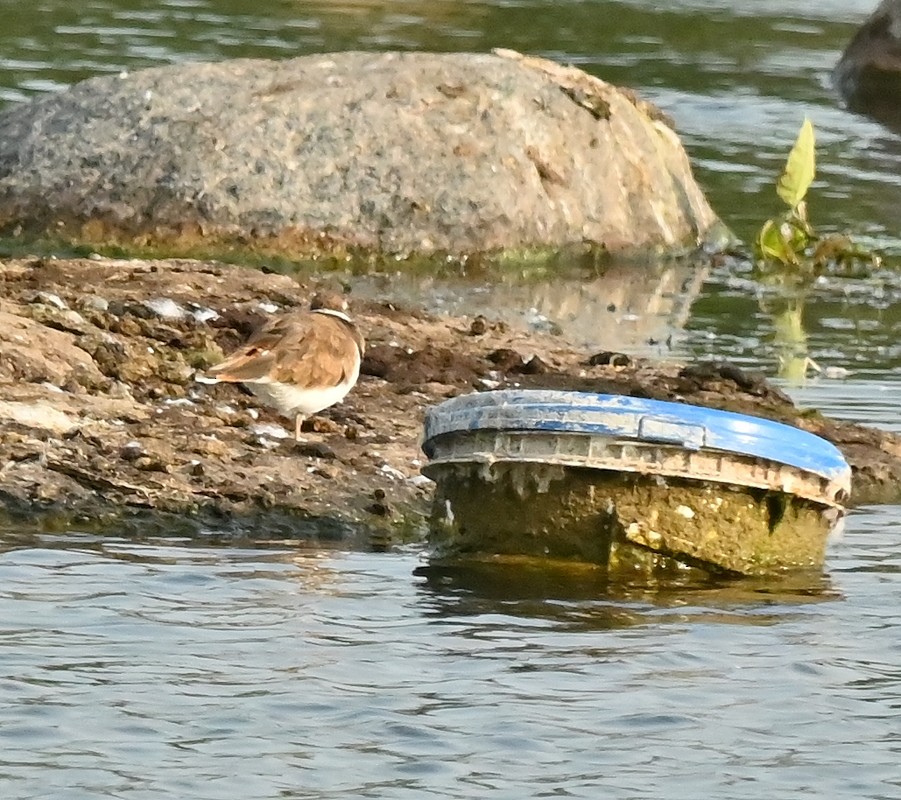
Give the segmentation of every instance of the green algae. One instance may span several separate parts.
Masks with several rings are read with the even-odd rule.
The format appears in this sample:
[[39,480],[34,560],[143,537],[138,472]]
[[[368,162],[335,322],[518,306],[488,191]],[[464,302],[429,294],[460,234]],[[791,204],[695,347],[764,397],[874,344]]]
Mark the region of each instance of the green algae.
[[[56,219],[45,225],[36,223],[27,229],[8,223],[0,232],[0,257],[54,256],[67,258],[95,256],[149,260],[179,258],[230,263],[288,274],[301,274],[342,271],[360,274],[390,270],[412,274],[433,275],[444,270],[478,273],[488,270],[501,275],[512,270],[540,280],[577,266],[583,269],[602,269],[611,263],[657,264],[661,259],[696,259],[701,251],[696,239],[682,244],[609,251],[602,242],[582,242],[524,245],[487,251],[477,250],[461,252],[433,251],[388,252],[338,236],[288,227],[271,233],[254,233],[186,224],[177,229],[160,227],[149,230],[132,230],[120,224],[96,219],[64,222]],[[720,222],[705,235],[706,251],[721,250],[735,242],[732,233]]]
[[786,570],[822,568],[827,538],[841,512],[784,493],[680,479],[667,479],[608,471],[523,464],[496,463],[492,465],[444,465],[435,475],[438,484],[432,513],[430,538],[436,557],[513,556],[571,560],[600,565],[613,575],[654,575],[691,566],[722,574],[763,575]]

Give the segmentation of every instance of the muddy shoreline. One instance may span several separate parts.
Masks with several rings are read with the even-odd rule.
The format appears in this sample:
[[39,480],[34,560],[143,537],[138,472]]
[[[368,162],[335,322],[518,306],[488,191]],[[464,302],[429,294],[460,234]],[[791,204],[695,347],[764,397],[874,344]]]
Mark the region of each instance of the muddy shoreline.
[[654,364],[573,350],[562,335],[528,333],[482,317],[435,317],[414,308],[352,300],[352,310],[369,343],[361,379],[346,401],[306,422],[304,443],[294,443],[283,421],[234,385],[197,385],[194,375],[244,339],[266,315],[304,304],[314,289],[334,286],[331,277],[305,280],[221,264],[180,260],[148,261],[97,259],[16,259],[0,263],[0,511],[7,519],[40,526],[239,535],[278,539],[362,537],[376,544],[424,536],[432,486],[419,472],[423,457],[418,447],[425,407],[465,391],[516,386],[583,389],[689,402],[764,416],[798,425],[836,443],[854,469],[853,504],[894,501],[901,497],[901,437],[795,408],[781,391],[726,364]]

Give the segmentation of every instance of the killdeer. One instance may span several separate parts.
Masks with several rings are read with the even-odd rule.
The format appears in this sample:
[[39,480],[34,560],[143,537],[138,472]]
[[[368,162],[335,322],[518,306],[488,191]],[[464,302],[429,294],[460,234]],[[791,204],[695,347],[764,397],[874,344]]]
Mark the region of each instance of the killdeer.
[[348,394],[358,380],[365,344],[362,336],[346,312],[347,305],[343,298],[324,295],[315,295],[308,311],[295,311],[269,321],[253,334],[245,345],[207,372],[207,381],[241,383],[262,401],[288,417],[294,416],[296,442],[301,440],[301,426],[305,418],[339,402]]

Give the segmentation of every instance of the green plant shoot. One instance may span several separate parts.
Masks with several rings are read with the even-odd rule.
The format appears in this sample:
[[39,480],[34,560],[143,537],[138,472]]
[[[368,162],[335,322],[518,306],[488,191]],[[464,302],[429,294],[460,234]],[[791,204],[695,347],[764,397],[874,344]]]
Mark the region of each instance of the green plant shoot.
[[784,171],[778,181],[776,190],[780,198],[792,209],[796,209],[803,201],[815,177],[815,136],[813,127],[809,119],[805,118],[795,143],[789,154]]
[[879,257],[854,245],[848,236],[836,234],[819,237],[808,220],[806,198],[816,173],[815,132],[810,120],[805,118],[776,186],[776,192],[789,209],[781,215],[765,221],[758,232],[754,248],[758,277],[784,284],[806,285],[825,272],[840,269],[844,270],[866,261],[874,267],[879,265]]

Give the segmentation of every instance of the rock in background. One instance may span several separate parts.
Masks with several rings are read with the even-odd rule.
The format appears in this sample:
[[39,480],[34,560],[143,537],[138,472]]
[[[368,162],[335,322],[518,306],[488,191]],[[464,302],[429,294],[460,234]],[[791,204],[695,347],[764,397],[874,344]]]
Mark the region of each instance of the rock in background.
[[834,78],[837,88],[853,110],[863,112],[893,127],[901,129],[901,0],[884,0],[864,23],[849,43],[834,71]]
[[0,116],[0,232],[48,236],[95,246],[113,244],[160,247],[171,252],[219,252],[234,247],[300,258],[351,253],[464,255],[489,251],[531,251],[589,243],[612,252],[671,251],[721,235],[722,228],[693,177],[688,159],[670,123],[650,103],[576,69],[506,51],[491,54],[337,53],[281,61],[249,60],[174,65],[84,81],[60,93],[7,109]]

